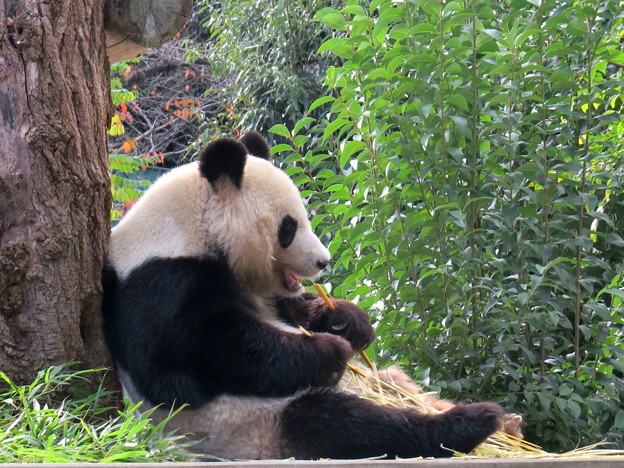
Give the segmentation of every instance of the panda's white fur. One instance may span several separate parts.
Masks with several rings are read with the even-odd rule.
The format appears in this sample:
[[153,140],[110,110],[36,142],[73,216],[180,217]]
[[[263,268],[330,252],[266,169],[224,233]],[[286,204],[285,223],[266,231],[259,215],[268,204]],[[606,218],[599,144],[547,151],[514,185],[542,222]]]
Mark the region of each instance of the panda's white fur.
[[[283,449],[279,435],[279,416],[286,406],[294,397],[277,398],[255,397],[242,397],[223,394],[210,403],[198,409],[185,409],[171,418],[166,427],[170,430],[175,430],[180,434],[186,435],[185,440],[193,441],[192,451],[196,453],[207,454],[230,460],[245,459],[274,459],[285,458],[289,456]],[[118,374],[122,382],[125,397],[135,402],[145,400],[134,387],[128,375],[122,369]],[[156,425],[172,415],[169,409],[156,408],[150,416]],[[147,411],[155,407],[148,402],[143,402],[139,411]]]
[[208,202],[208,190],[198,190],[202,182],[196,162],[175,169],[158,179],[154,184],[155,189],[147,191],[112,231],[109,246],[108,260],[114,267],[120,278],[125,279],[132,270],[153,257],[167,257],[172,258],[190,255],[195,256],[200,255],[207,249],[200,240],[203,236],[202,229],[203,206]]
[[[336,300],[333,311],[318,297],[300,290],[299,278],[315,277],[329,261],[329,252],[312,231],[303,203],[293,182],[269,161],[268,145],[258,134],[249,134],[240,140],[250,148],[260,148],[260,157],[252,156],[241,142],[220,139],[204,150],[199,161],[176,169],[157,181],[112,231],[107,265],[104,271],[103,328],[126,395],[134,401],[146,400],[142,410],[161,405],[152,415],[157,422],[169,414],[168,406],[191,403],[169,422],[169,426],[200,440],[194,450],[229,459],[288,458],[343,458],[377,456],[448,456],[445,447],[467,452],[497,429],[502,413],[497,405],[487,403],[456,406],[440,416],[424,416],[409,410],[383,408],[334,388],[354,351],[365,348],[375,336],[366,314],[351,302]],[[300,334],[299,324],[314,332],[311,337]]]

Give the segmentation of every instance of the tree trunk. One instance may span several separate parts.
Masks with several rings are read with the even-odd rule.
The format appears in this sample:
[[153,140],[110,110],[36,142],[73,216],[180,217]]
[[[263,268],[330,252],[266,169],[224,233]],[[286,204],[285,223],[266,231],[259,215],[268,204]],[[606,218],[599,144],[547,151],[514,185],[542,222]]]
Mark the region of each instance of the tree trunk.
[[100,322],[100,275],[109,233],[110,188],[107,167],[107,129],[112,109],[109,96],[109,76],[104,33],[103,0],[0,0],[0,369],[18,382],[27,382],[42,365],[77,360],[85,367],[107,364],[109,360],[102,337]]

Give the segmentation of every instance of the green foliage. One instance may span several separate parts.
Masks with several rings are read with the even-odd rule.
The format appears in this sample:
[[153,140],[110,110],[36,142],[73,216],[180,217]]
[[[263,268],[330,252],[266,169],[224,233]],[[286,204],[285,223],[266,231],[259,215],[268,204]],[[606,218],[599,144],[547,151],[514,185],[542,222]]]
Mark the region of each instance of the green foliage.
[[123,154],[109,154],[109,166],[111,182],[111,188],[113,199],[113,208],[111,211],[111,220],[119,219],[124,213],[124,208],[130,205],[140,197],[141,193],[151,185],[152,181],[146,178],[136,177],[140,172],[156,162],[161,161],[160,157],[149,155],[145,157],[140,157]]
[[313,22],[314,12],[321,7],[331,5],[332,0],[271,0],[267,2],[256,0],[205,2],[199,13],[207,18],[205,25],[211,32],[213,40],[205,50],[190,50],[189,54],[194,58],[205,55],[212,65],[214,74],[229,76],[230,115],[226,116],[239,129],[253,128],[263,133],[273,122],[283,122],[292,125],[321,92],[320,77],[327,65],[326,60],[313,54],[327,35],[327,29]]
[[449,398],[496,400],[525,417],[527,438],[555,451],[606,439],[621,445],[624,427],[623,258],[624,202],[622,164],[624,156],[623,14],[620,1],[512,0],[378,0],[360,3],[348,0],[340,10],[324,8],[317,19],[343,34],[328,39],[318,50],[342,58],[345,64],[327,69],[325,83],[332,93],[313,102],[309,112],[325,111],[324,119],[305,118],[293,126],[276,125],[270,130],[287,141],[273,149],[284,154],[288,173],[312,195],[309,207],[316,216],[313,225],[327,242],[334,259],[334,295],[355,300],[372,312],[377,322],[377,353],[382,362],[397,361],[433,383]]
[[[139,198],[141,191],[146,189],[151,184],[150,180],[135,176],[139,171],[158,161],[162,161],[160,157],[151,154],[144,157],[139,157],[126,154],[109,154],[109,170],[111,174],[111,188],[113,200],[113,206],[111,210],[111,220],[118,220],[124,213],[124,207],[134,202]],[[120,107],[137,98],[137,92],[124,89],[118,76],[111,79],[111,96],[114,105]],[[111,126],[108,132],[111,137],[125,134],[123,123],[124,111],[117,111],[112,119]],[[129,67],[129,63],[138,60],[134,59],[127,62],[119,62],[111,66],[111,74],[117,75],[125,71]],[[131,151],[136,144],[132,139],[124,143],[124,150]]]
[[116,64],[111,65],[111,96],[113,104],[116,105],[129,102],[137,98],[138,96],[136,91],[129,91],[124,88],[118,76],[119,74],[124,72],[129,68],[130,64],[138,61],[138,57],[127,61],[115,63]]
[[[186,445],[180,443],[181,436],[165,432],[164,422],[157,425],[150,424],[150,411],[138,416],[135,412],[140,405],[129,406],[122,412],[102,405],[109,392],[100,388],[95,394],[84,396],[75,396],[59,402],[55,395],[70,388],[77,388],[87,374],[103,370],[69,371],[70,365],[51,367],[39,373],[31,384],[23,386],[15,385],[4,373],[0,372],[0,399],[0,463],[61,463],[162,462],[189,461],[190,455],[185,449]],[[114,417],[108,417],[113,411],[118,414]]]

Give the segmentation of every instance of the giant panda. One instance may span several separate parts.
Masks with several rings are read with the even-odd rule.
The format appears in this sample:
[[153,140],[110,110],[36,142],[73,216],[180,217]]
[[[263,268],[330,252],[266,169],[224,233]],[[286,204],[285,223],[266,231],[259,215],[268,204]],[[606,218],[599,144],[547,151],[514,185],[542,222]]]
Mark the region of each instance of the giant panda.
[[[335,310],[330,310],[320,298],[301,289],[301,278],[314,278],[329,264],[330,254],[313,232],[298,190],[286,174],[272,164],[267,140],[253,131],[239,139],[222,138],[208,145],[194,162],[171,171],[153,184],[112,231],[104,279],[103,321],[106,340],[127,396],[136,401],[145,401],[142,410],[156,407],[151,417],[159,421],[184,404],[167,426],[192,435],[198,442],[192,450],[228,459],[295,458],[299,459],[385,457],[447,457],[454,451],[469,452],[503,425],[503,410],[495,403],[458,404],[437,415],[422,415],[411,409],[387,408],[337,389],[349,358],[374,340],[374,331],[365,312],[351,302],[334,299]],[[313,334],[302,334],[299,324]]]

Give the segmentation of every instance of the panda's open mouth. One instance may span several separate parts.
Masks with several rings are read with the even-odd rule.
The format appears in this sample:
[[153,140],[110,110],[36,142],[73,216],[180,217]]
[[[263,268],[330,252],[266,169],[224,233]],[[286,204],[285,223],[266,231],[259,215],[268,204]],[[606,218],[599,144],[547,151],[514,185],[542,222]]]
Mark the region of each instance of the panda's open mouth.
[[286,288],[290,291],[295,292],[299,291],[302,287],[302,280],[292,269],[286,268],[283,273],[284,273],[284,279]]

